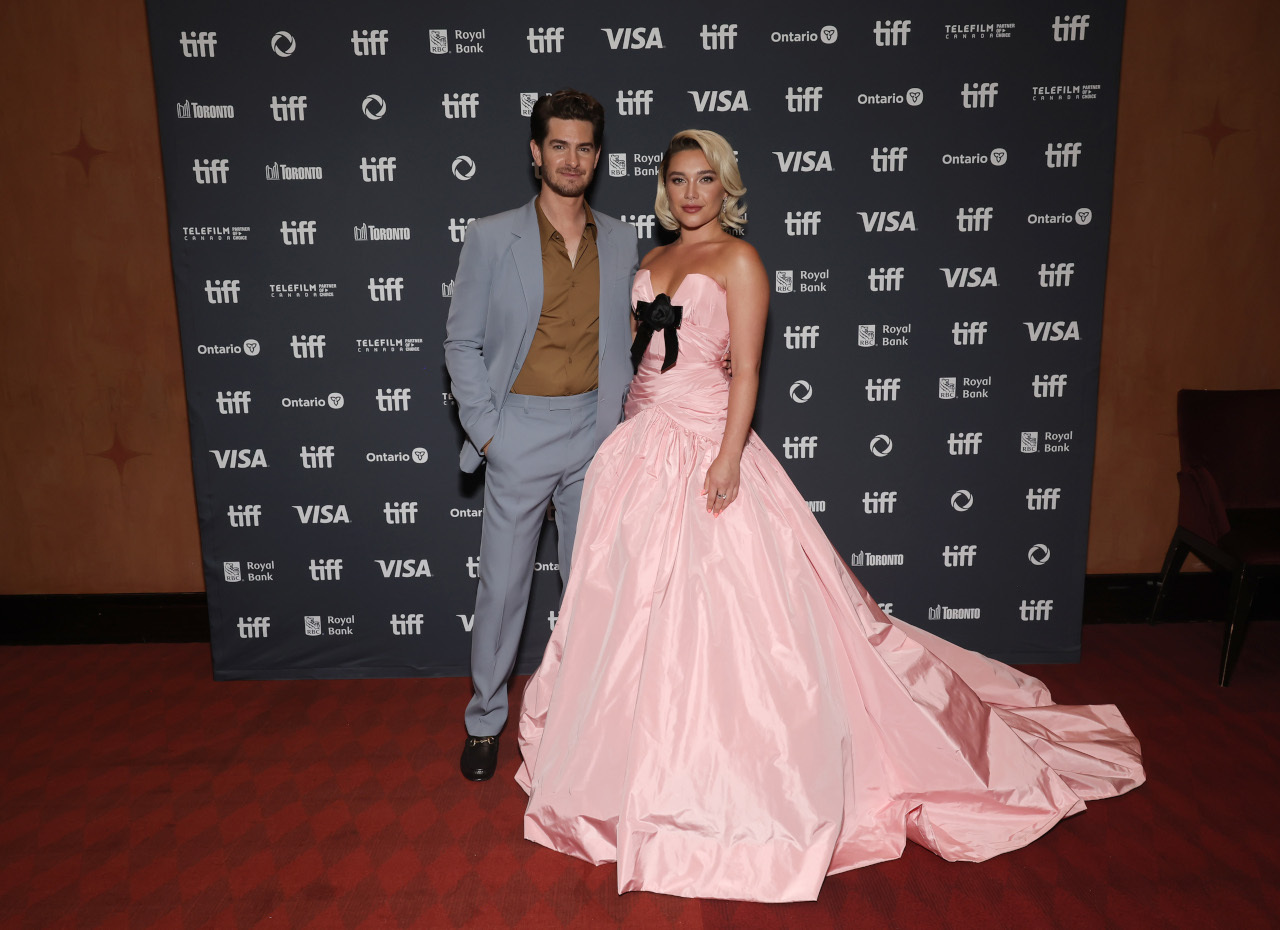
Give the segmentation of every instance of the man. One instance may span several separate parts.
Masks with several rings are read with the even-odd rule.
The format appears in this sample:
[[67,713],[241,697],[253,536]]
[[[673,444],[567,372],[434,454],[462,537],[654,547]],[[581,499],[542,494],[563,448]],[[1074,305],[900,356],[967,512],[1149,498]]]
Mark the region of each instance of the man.
[[539,195],[521,208],[477,220],[468,230],[458,266],[443,347],[465,437],[460,459],[462,471],[473,472],[485,461],[486,473],[478,593],[472,633],[473,696],[465,711],[467,737],[461,759],[462,774],[475,782],[491,778],[496,766],[499,734],[508,715],[507,681],[513,669],[527,608],[537,541],[548,501],[555,503],[561,580],[568,576],[584,475],[594,452],[621,419],[623,395],[630,378],[630,285],[639,261],[634,227],[590,210],[584,199],[600,156],[604,111],[599,101],[577,91],[564,90],[538,99],[532,111],[530,150],[542,177]]

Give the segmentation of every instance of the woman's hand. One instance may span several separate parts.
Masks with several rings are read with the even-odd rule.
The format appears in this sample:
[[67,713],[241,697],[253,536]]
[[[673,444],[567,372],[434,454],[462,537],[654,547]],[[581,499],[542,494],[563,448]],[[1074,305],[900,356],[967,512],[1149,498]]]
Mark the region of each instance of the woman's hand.
[[703,494],[707,497],[707,511],[717,516],[738,497],[740,473],[740,460],[738,456],[730,456],[723,454],[718,455],[709,467],[704,482]]

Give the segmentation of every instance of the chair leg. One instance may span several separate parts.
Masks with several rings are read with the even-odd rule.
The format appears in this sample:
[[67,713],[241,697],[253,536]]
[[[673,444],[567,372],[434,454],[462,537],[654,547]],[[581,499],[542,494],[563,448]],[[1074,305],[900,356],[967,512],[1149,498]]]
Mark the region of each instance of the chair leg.
[[1241,648],[1257,583],[1257,575],[1243,565],[1233,576],[1231,590],[1231,606],[1224,636],[1221,661],[1220,685],[1226,687]]
[[1149,619],[1149,623],[1154,623],[1167,597],[1172,580],[1179,572],[1189,552],[1189,548],[1181,539],[1176,531],[1165,558],[1154,604]]

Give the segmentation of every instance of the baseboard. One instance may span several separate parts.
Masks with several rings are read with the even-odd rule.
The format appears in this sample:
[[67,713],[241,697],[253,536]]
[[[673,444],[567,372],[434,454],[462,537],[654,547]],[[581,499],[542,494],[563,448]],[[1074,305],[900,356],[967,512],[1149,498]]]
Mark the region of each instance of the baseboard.
[[[68,644],[209,642],[207,599],[203,592],[172,594],[50,595],[0,595],[0,645],[45,645]],[[1154,601],[1158,574],[1095,574],[1086,577],[1083,612],[1084,623],[1147,622]],[[1216,621],[1224,618],[1229,600],[1229,580],[1222,573],[1185,573],[1178,576],[1160,622]],[[1280,584],[1262,583],[1259,588],[1251,615],[1254,620],[1280,619]]]

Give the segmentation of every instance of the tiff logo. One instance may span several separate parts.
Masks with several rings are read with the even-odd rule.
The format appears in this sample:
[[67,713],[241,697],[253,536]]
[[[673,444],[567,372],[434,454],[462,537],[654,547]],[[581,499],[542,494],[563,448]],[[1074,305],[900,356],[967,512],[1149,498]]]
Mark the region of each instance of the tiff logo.
[[788,112],[819,112],[823,86],[808,86],[797,89],[789,86],[785,97],[787,104]]
[[788,210],[785,221],[787,236],[806,236],[818,234],[818,227],[821,222],[821,211],[805,211],[801,213],[794,213]]
[[237,628],[240,638],[267,638],[270,625],[270,617],[266,616],[242,617],[238,617]]
[[466,563],[469,578],[475,579],[479,577],[480,561],[478,557],[474,556],[469,556]]
[[1067,374],[1053,374],[1051,375],[1036,375],[1033,379],[1033,396],[1038,398],[1051,397],[1063,397],[1067,380]]
[[406,502],[384,502],[384,516],[387,524],[392,525],[416,523],[416,515],[418,507],[417,502],[408,501]]
[[649,115],[654,91],[650,90],[635,90],[629,91],[619,90],[616,99],[619,115],[624,116]]
[[389,37],[389,32],[385,29],[365,29],[361,30],[353,30],[351,40],[355,56],[374,56],[386,54]]
[[977,549],[977,545],[966,545],[956,546],[946,545],[942,553],[944,567],[973,567]]
[[874,147],[871,156],[873,171],[878,173],[900,171],[905,170],[905,162],[908,156],[908,147],[904,146],[887,147]]
[[193,171],[197,184],[215,184],[226,183],[229,169],[229,160],[224,158],[216,158],[212,159],[194,159]]
[[1039,599],[1031,600],[1023,599],[1020,603],[1020,620],[1025,621],[1049,621],[1054,603],[1052,599]]
[[1082,149],[1082,142],[1069,142],[1067,143],[1049,143],[1045,151],[1047,168],[1055,168],[1078,167],[1078,159]]
[[282,221],[280,229],[284,245],[313,245],[315,241],[315,235],[317,224],[315,220],[289,221]]
[[900,291],[904,276],[905,269],[901,267],[879,268],[870,268],[868,277],[870,290],[874,292],[895,291]]
[[192,58],[201,57],[216,57],[217,32],[193,32],[190,38],[185,30],[180,33],[180,45],[184,57]]
[[911,20],[903,20],[885,21],[877,20],[873,31],[877,46],[905,46],[908,42],[908,36],[910,32]]
[[294,357],[299,359],[318,358],[323,358],[326,341],[326,335],[292,335],[290,344]]
[[479,93],[444,93],[442,102],[445,118],[450,119],[468,119],[477,117]]
[[315,469],[332,468],[334,461],[334,445],[315,445],[309,446],[301,446],[300,457],[303,469]]
[[329,581],[340,580],[343,564],[343,559],[311,559],[309,565],[310,577],[312,581]]
[[376,278],[370,277],[368,285],[371,300],[375,302],[396,301],[401,301],[404,281],[403,277],[380,277]]
[[816,348],[816,343],[820,333],[820,325],[787,325],[784,332],[784,344],[787,349],[809,349]]
[[216,400],[219,414],[247,414],[252,400],[250,391],[244,390],[239,390],[232,392],[217,391]]
[[278,122],[285,121],[305,121],[305,110],[307,109],[306,96],[289,96],[282,99],[273,94],[270,105],[273,120]]
[[652,238],[655,226],[655,216],[652,214],[642,214],[628,215],[624,214],[620,217],[623,222],[631,224],[636,229],[638,238],[643,239],[648,239]]
[[1061,488],[1029,488],[1026,495],[1027,509],[1031,511],[1042,510],[1056,510],[1061,496]]
[[984,337],[989,323],[985,322],[955,322],[952,330],[954,345],[981,345],[984,341]]
[[422,633],[423,627],[423,614],[417,613],[392,613],[390,622],[393,634],[398,636],[403,635],[417,635]]
[[535,54],[554,53],[561,53],[564,34],[564,27],[530,27],[527,36],[530,52]]
[[457,243],[461,243],[465,242],[467,229],[471,223],[475,222],[475,218],[450,218],[448,228],[450,235],[450,241]]
[[985,232],[989,231],[989,225],[993,215],[993,207],[965,208],[961,207],[957,213],[958,231],[963,232],[981,231]]
[[793,437],[784,437],[784,458],[789,459],[795,459],[814,458],[816,453],[817,436],[797,436]]
[[700,33],[703,50],[734,50],[738,26],[734,24],[703,24]]
[[862,500],[865,513],[872,514],[893,513],[897,495],[897,491],[881,491],[877,492],[865,492]]
[[238,303],[239,285],[239,279],[224,279],[212,280],[206,279],[205,290],[209,304]]
[[411,397],[411,392],[409,388],[402,388],[386,389],[378,388],[376,396],[378,410],[382,412],[407,411]]
[[231,527],[256,527],[260,525],[259,521],[262,511],[262,506],[258,504],[241,505],[229,505],[227,513]]
[[394,177],[397,164],[396,157],[381,156],[383,157],[362,157],[360,167],[362,182],[375,182],[394,181]]
[[992,82],[974,83],[972,89],[967,81],[963,86],[962,95],[962,101],[964,108],[986,108],[995,106],[995,99],[998,93],[998,82]]
[[1065,286],[1069,286],[1074,270],[1074,262],[1060,262],[1058,263],[1042,263],[1038,272],[1039,284],[1042,288]]
[[1066,17],[1056,15],[1052,25],[1053,37],[1055,42],[1083,40],[1089,24],[1090,14],[1077,14]]
[[901,378],[869,378],[866,383],[865,388],[867,400],[871,402],[896,401],[901,385]]
[[948,455],[979,455],[979,447],[982,442],[982,432],[970,432],[957,435],[955,432],[951,432],[947,441]]

